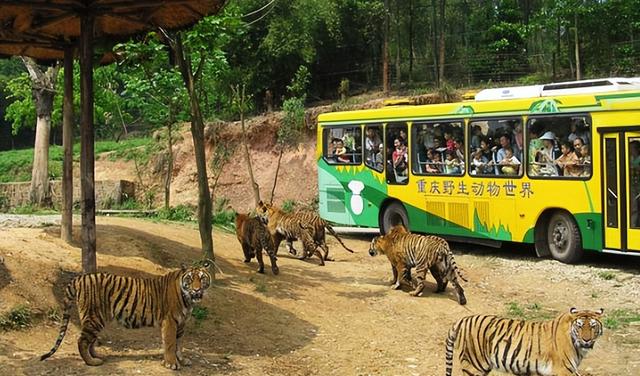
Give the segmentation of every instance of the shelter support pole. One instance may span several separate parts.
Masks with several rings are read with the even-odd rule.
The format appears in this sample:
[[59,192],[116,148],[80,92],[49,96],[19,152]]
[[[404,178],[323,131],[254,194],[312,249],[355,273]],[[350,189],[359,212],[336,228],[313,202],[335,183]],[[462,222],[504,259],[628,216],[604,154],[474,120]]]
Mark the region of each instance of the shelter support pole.
[[96,260],[95,187],[94,162],[94,135],[93,112],[94,104],[93,81],[93,45],[95,16],[86,13],[81,19],[80,51],[81,89],[81,196],[82,222],[82,265],[83,273],[92,273],[97,271]]
[[67,243],[71,243],[73,238],[72,233],[73,221],[72,217],[73,203],[73,46],[67,46],[64,51],[64,91],[63,114],[63,143],[64,157],[63,161],[62,200],[61,239]]

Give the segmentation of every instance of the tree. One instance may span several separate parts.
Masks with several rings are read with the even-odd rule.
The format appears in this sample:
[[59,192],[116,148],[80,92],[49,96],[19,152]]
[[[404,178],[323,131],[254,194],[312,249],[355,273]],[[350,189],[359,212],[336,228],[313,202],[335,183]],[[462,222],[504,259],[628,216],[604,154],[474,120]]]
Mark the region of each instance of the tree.
[[51,125],[56,83],[59,70],[59,65],[52,66],[44,70],[32,59],[27,57],[21,57],[31,80],[32,95],[34,100],[37,120],[36,123],[36,133],[30,193],[30,200],[33,205],[44,207],[52,206],[49,182],[49,171],[48,167],[49,151],[49,141],[51,129]]
[[253,193],[255,206],[257,207],[259,202],[261,201],[260,196],[260,190],[253,173],[252,163],[247,141],[247,132],[245,124],[245,116],[251,107],[251,96],[246,96],[246,84],[231,86],[233,107],[238,114],[240,118],[242,133],[242,143],[245,161],[248,170]]

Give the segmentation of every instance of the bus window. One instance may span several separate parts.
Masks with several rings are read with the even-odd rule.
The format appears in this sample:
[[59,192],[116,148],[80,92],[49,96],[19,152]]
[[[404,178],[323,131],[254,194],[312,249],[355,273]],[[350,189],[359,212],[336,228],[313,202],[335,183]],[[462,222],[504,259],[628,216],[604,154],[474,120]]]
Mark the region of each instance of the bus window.
[[568,178],[590,178],[592,172],[591,167],[591,126],[589,117],[581,115],[531,117],[528,122],[527,129],[528,129],[527,138],[529,145],[527,157],[528,173],[530,177]]
[[413,124],[412,143],[412,157],[413,165],[412,169],[415,174],[424,175],[455,175],[459,176],[463,175],[465,170],[464,140],[463,121],[440,121],[438,122],[417,122]]
[[337,127],[335,128],[326,128],[323,133],[324,143],[324,158],[328,163],[335,164],[360,164],[362,160],[362,135],[360,127]]
[[629,211],[630,215],[629,223],[631,228],[637,229],[640,228],[640,138],[629,138],[629,150],[630,154],[629,161],[630,193],[629,197],[630,209]]
[[471,175],[480,176],[522,176],[523,168],[523,124],[521,118],[498,119],[478,120],[469,122],[470,135],[469,150],[470,157],[469,169]]
[[365,147],[364,151],[365,155],[365,165],[379,172],[383,172],[384,162],[384,146],[382,142],[382,125],[367,125],[365,129]]
[[388,184],[408,184],[408,148],[407,125],[404,123],[387,124],[386,141],[386,159],[387,171],[386,175]]

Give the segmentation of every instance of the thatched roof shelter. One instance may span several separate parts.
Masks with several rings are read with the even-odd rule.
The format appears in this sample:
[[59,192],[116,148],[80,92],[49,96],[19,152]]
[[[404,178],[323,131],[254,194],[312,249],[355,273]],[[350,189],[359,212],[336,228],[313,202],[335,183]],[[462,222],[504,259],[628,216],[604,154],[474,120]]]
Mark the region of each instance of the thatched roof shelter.
[[94,16],[94,35],[96,43],[109,46],[134,34],[142,33],[153,28],[177,29],[190,26],[205,16],[217,13],[225,4],[227,0],[175,0],[171,1],[121,0],[0,0],[0,55],[9,56],[29,56],[41,61],[63,60],[63,48],[78,41],[81,33],[81,19],[84,14]]
[[[81,156],[82,261],[83,271],[87,273],[96,271],[95,187],[94,164],[93,81],[94,45],[98,44],[106,50],[115,43],[125,39],[129,36],[157,28],[178,29],[190,26],[206,16],[218,13],[225,4],[227,0],[171,0],[165,1],[135,0],[0,0],[0,56],[29,56],[41,61],[65,60],[65,67],[72,69],[71,61],[75,50],[79,54],[81,75]],[[65,103],[71,103],[69,94],[72,79],[65,83]],[[65,166],[71,165],[67,157],[67,146],[65,146]]]

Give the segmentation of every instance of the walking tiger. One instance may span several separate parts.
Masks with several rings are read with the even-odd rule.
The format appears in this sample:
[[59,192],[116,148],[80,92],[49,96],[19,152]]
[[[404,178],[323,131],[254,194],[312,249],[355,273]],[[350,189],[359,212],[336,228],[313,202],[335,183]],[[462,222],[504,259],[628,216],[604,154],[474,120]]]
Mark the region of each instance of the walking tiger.
[[212,278],[207,269],[214,264],[207,259],[201,266],[186,268],[169,272],[165,275],[151,278],[136,278],[103,273],[86,274],[75,277],[66,287],[63,320],[58,337],[54,346],[48,353],[41,356],[41,360],[47,359],[57,351],[66,333],[69,322],[71,306],[76,303],[79,315],[81,332],[78,342],[79,353],[87,365],[96,366],[103,364],[103,359],[97,356],[94,347],[99,333],[108,321],[116,320],[127,328],[136,328],[160,324],[164,349],[163,366],[174,370],[184,366],[190,365],[190,361],[182,356],[182,339],[186,322],[190,317],[194,304],[202,299],[204,291],[210,286]]
[[518,375],[561,376],[578,375],[578,367],[588,351],[593,348],[596,340],[602,335],[603,327],[601,320],[603,309],[597,311],[579,310],[571,308],[569,312],[560,314],[554,320],[538,322],[508,319],[490,315],[476,315],[463,318],[456,322],[449,331],[446,343],[446,375],[451,376],[453,367],[454,347],[457,352],[463,374],[471,376],[487,376],[493,369]]

